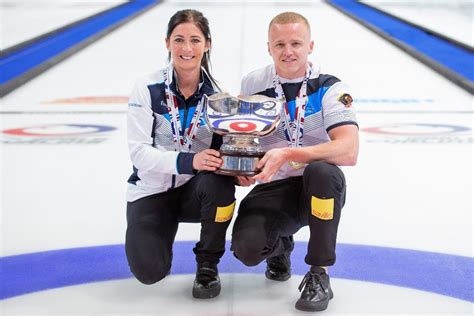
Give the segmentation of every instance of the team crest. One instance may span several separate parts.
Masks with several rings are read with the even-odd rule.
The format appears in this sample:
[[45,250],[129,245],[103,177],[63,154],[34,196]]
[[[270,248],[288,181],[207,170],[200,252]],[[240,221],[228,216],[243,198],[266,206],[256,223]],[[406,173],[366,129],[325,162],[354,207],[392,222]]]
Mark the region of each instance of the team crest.
[[352,106],[353,98],[348,94],[342,94],[338,99],[338,101],[342,103],[347,108],[351,107]]

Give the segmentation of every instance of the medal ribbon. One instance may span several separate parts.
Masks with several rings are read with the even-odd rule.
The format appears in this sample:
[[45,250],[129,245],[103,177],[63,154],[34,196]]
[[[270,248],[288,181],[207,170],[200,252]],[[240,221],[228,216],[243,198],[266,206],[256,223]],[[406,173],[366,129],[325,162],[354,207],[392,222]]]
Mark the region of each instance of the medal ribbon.
[[[166,103],[167,101],[168,111],[170,116],[173,139],[177,151],[185,151],[189,152],[191,148],[193,139],[194,139],[200,124],[201,117],[203,113],[203,97],[199,102],[196,107],[191,121],[186,133],[182,128],[181,125],[178,103],[176,96],[171,90],[170,87],[173,75],[173,68],[171,62],[169,66],[163,73],[165,85]],[[187,122],[183,122],[185,127]]]
[[307,84],[311,74],[311,68],[308,67],[303,81],[301,87],[295,100],[295,117],[292,122],[288,105],[282,86],[280,77],[275,73],[273,79],[273,83],[278,99],[284,99],[283,124],[284,130],[289,146],[294,148],[301,147],[304,130],[304,118],[307,100],[308,100],[307,93]]

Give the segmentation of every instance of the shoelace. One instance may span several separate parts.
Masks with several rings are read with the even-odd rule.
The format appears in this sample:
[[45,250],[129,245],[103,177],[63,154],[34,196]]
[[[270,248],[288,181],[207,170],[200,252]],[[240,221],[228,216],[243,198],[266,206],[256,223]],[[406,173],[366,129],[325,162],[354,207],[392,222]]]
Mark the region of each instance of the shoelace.
[[200,267],[198,271],[198,275],[202,278],[204,278],[215,279],[217,275],[217,271],[211,268],[204,267]]
[[311,273],[312,272],[307,272],[298,288],[299,291],[301,292],[304,287],[308,284],[310,290],[314,290],[315,291],[319,289],[320,287],[324,292],[324,288],[322,284],[322,280],[320,275]]
[[206,267],[202,267],[200,268],[198,273],[203,275],[207,275],[213,277],[215,277],[217,275],[217,271],[215,269]]
[[211,282],[216,281],[218,273],[215,269],[208,267],[200,267],[196,276],[197,281],[205,285],[205,286]]

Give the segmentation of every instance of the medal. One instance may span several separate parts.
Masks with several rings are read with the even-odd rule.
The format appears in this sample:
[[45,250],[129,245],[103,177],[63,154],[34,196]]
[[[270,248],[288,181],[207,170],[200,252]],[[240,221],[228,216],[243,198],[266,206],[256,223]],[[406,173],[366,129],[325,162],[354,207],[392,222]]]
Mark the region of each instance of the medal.
[[290,167],[296,170],[303,168],[305,165],[304,163],[292,161],[289,161],[288,163]]

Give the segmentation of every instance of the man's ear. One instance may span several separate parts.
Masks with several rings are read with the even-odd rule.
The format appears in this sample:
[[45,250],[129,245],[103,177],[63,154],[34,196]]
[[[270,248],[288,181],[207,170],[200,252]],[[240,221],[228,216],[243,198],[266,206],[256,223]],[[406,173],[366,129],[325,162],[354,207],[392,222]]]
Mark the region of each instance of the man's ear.
[[310,46],[310,50],[308,54],[311,54],[313,52],[314,46],[314,42],[315,41],[311,40],[310,44],[309,48]]
[[270,44],[271,43],[267,42],[267,49],[270,56],[271,56],[270,48]]

